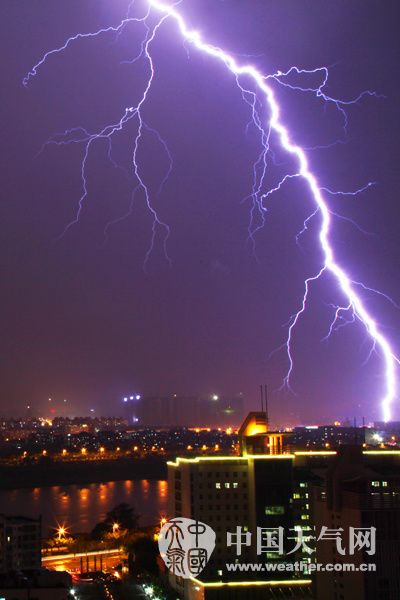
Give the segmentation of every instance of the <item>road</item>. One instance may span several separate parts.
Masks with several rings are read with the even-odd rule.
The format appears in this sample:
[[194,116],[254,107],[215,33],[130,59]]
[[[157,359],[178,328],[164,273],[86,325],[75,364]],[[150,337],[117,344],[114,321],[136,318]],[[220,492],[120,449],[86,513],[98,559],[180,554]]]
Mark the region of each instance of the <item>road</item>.
[[113,583],[80,584],[75,587],[76,591],[76,600],[143,600],[146,598],[140,586],[134,583],[126,581]]
[[79,554],[68,554],[52,556],[47,556],[42,558],[42,563],[43,567],[53,570],[60,571],[67,571],[72,574],[81,572],[96,571],[110,572],[127,557],[127,554],[117,548],[116,550],[92,552]]

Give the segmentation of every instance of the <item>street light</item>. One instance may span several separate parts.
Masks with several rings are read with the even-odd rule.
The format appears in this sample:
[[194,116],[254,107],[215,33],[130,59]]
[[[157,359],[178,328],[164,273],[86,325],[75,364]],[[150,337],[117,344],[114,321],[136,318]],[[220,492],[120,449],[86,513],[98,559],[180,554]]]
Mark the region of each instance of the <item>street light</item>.
[[67,527],[66,529],[65,525],[59,525],[56,531],[59,542],[60,541],[65,538],[65,537],[67,533]]
[[65,534],[65,528],[63,527],[59,527],[58,532],[59,537],[63,537]]
[[112,525],[112,529],[114,534],[116,534],[118,531],[120,527],[120,525],[116,522],[115,521]]

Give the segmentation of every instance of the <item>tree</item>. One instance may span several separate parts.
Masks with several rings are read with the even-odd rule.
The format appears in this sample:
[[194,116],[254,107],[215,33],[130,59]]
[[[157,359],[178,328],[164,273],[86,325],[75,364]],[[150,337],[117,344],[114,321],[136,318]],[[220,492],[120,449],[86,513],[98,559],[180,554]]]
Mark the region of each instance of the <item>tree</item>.
[[128,546],[130,568],[131,572],[145,572],[153,574],[157,574],[158,572],[157,557],[159,553],[157,543],[152,539],[145,536],[141,536],[132,541]]
[[136,530],[138,526],[139,516],[133,507],[126,503],[120,503],[107,513],[105,520],[97,524],[92,531],[92,537],[98,539],[111,532],[126,531],[131,531]]

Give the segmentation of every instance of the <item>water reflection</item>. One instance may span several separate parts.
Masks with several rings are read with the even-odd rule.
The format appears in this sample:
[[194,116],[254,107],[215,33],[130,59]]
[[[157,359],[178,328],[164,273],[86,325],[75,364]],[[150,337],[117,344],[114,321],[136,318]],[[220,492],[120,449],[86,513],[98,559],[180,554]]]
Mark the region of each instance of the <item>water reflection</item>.
[[83,485],[55,486],[47,488],[38,488],[7,491],[0,491],[0,513],[37,517],[42,514],[43,534],[47,535],[50,531],[54,532],[57,523],[64,523],[71,532],[90,531],[97,522],[101,521],[114,506],[122,502],[126,502],[132,505],[140,516],[140,525],[149,525],[157,523],[160,515],[166,514],[167,505],[168,485],[166,481],[151,481],[147,480],[137,481],[125,480],[127,481],[100,483]]

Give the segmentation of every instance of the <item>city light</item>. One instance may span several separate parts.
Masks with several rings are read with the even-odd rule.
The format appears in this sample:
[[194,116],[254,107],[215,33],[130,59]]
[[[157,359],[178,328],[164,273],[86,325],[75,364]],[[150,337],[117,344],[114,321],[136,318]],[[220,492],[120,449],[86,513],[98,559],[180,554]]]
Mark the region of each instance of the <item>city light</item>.
[[67,533],[67,529],[65,525],[59,525],[56,530],[56,535],[58,540],[60,541],[64,539]]

